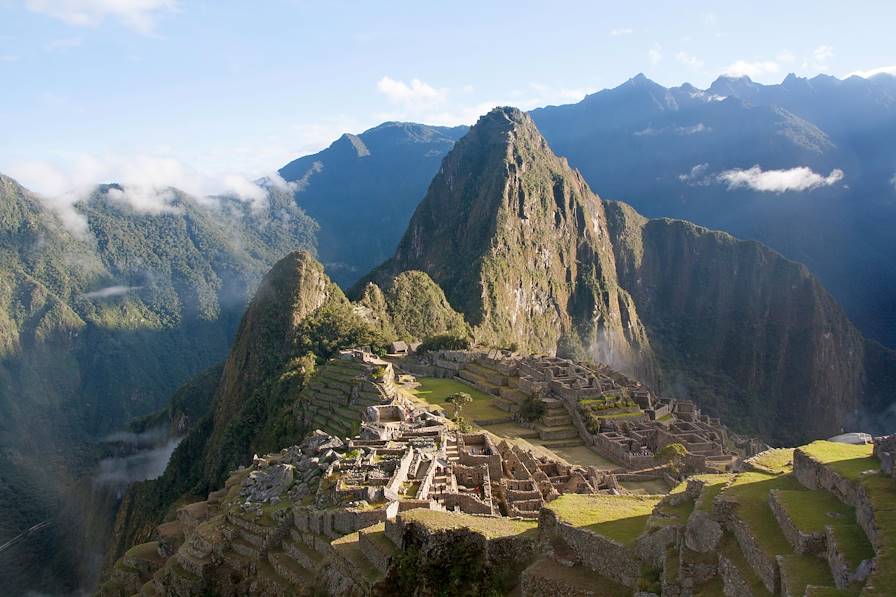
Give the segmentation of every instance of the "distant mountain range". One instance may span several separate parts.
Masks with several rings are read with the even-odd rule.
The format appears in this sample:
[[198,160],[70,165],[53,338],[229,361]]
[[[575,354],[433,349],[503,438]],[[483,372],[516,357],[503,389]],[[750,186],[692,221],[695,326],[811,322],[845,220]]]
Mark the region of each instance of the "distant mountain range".
[[[896,253],[896,187],[896,145],[888,141],[896,136],[896,76],[880,75],[869,79],[820,76],[810,79],[788,76],[780,85],[762,85],[743,78],[721,77],[704,91],[687,84],[667,89],[640,74],[620,86],[590,95],[579,103],[535,109],[531,115],[554,151],[582,173],[591,188],[603,197],[624,200],[649,217],[676,217],[729,232],[740,238],[760,240],[790,258],[810,266],[868,336],[896,347],[896,267],[890,257]],[[284,178],[297,184],[296,201],[321,224],[319,256],[335,280],[345,287],[389,256],[450,145],[465,132],[465,127],[445,128],[403,123],[387,123],[358,135],[345,135],[323,152],[296,160],[279,171]]]

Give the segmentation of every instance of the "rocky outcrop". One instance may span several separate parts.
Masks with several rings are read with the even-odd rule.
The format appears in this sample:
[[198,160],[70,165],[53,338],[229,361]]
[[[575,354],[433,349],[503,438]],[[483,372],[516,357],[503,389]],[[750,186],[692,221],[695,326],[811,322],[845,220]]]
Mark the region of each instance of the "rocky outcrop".
[[385,284],[404,270],[424,270],[444,291],[449,301],[475,328],[477,338],[486,343],[506,346],[514,344],[524,351],[553,353],[562,335],[576,333],[595,358],[623,370],[649,372],[651,361],[649,344],[631,297],[618,283],[603,207],[579,175],[553,153],[528,116],[513,108],[498,108],[485,115],[450,152],[413,217],[394,257],[371,275],[372,280]]

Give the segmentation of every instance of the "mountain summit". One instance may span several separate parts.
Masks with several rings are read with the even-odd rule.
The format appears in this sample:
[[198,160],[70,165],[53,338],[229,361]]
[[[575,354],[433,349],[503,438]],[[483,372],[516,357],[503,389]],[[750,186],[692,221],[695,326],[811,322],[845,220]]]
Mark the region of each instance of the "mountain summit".
[[584,345],[594,357],[630,371],[648,366],[650,349],[630,296],[619,287],[602,204],[575,170],[553,153],[529,116],[516,108],[502,107],[485,114],[448,154],[415,213],[394,257],[372,274],[380,283],[406,270],[425,270],[443,289],[449,301],[475,326],[478,340],[494,345],[515,345],[530,352],[554,352],[560,342]]

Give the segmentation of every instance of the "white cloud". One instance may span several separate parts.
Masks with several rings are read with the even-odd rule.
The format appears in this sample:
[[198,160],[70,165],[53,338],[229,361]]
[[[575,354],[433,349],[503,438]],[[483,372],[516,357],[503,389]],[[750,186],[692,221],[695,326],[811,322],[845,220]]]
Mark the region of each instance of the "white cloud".
[[698,70],[702,68],[704,64],[704,62],[696,57],[687,53],[688,52],[680,51],[675,56],[678,61],[685,65],[694,70]]
[[752,78],[761,78],[767,75],[775,74],[779,72],[779,66],[777,62],[771,61],[751,61],[739,60],[725,67],[724,74],[729,76],[736,77],[746,76]]
[[796,57],[793,53],[788,50],[784,50],[777,55],[775,59],[779,62],[788,63],[795,61]]
[[201,200],[213,195],[233,195],[259,208],[266,197],[266,192],[257,185],[241,175],[229,173],[213,176],[202,173],[173,158],[147,155],[125,156],[101,156],[83,154],[58,162],[39,160],[14,162],[7,169],[7,173],[40,195],[47,206],[57,212],[65,225],[76,233],[86,232],[86,221],[73,205],[86,197],[101,183],[119,183],[123,189],[110,189],[108,195],[110,199],[127,203],[135,210],[147,213],[159,213],[177,211],[171,203],[174,196],[170,189],[177,188]]
[[896,188],[896,175],[895,173],[893,177],[890,181],[894,188],[895,190]]
[[9,63],[18,61],[18,56],[10,54],[0,54],[0,62],[5,62]]
[[865,70],[859,70],[851,72],[846,76],[856,76],[864,78],[869,78],[881,74],[887,74],[896,76],[896,65],[891,65]]
[[382,94],[392,103],[407,106],[416,107],[441,103],[447,95],[447,90],[439,90],[416,78],[407,83],[384,76],[377,82],[377,89]]
[[152,34],[157,13],[176,9],[177,0],[26,0],[25,5],[29,10],[56,18],[74,26],[97,26],[107,18],[117,19],[125,25],[143,34]]
[[[438,99],[427,91],[420,91],[421,101],[403,101],[406,94],[413,86],[385,78],[404,86],[403,88],[389,84],[390,91],[393,87],[401,90],[395,93],[395,98],[392,102],[397,109],[375,114],[378,120],[412,120],[434,125],[453,126],[463,124],[472,125],[481,116],[497,106],[514,106],[524,111],[551,104],[564,104],[577,102],[596,90],[592,87],[560,87],[531,81],[526,88],[515,90],[503,97],[494,97],[479,101],[471,101],[470,94],[472,90],[466,86],[456,89],[447,88],[437,89]],[[382,92],[383,80],[378,83],[378,89]],[[431,90],[435,88],[420,82]]]
[[769,170],[763,171],[760,166],[756,165],[748,169],[734,169],[721,172],[718,176],[718,180],[727,184],[729,189],[741,188],[745,187],[758,191],[780,193],[792,191],[804,191],[826,186],[831,186],[842,180],[844,176],[843,170],[835,169],[827,176],[816,173],[807,167],[799,167],[783,170]]
[[832,47],[827,45],[821,45],[816,48],[813,52],[813,56],[817,63],[826,63],[827,60],[832,57],[834,53]]
[[708,163],[702,163],[692,167],[689,172],[679,175],[678,178],[680,181],[692,186],[706,186],[711,182],[711,178],[706,175],[709,167]]
[[648,51],[648,58],[651,64],[655,65],[659,63],[663,58],[662,49],[659,44],[655,43]]
[[142,286],[110,286],[82,294],[81,296],[88,299],[101,298],[109,298],[123,295],[135,290],[139,290]]
[[609,34],[614,37],[629,35],[634,32],[632,28],[625,27],[621,28],[615,28],[610,30]]

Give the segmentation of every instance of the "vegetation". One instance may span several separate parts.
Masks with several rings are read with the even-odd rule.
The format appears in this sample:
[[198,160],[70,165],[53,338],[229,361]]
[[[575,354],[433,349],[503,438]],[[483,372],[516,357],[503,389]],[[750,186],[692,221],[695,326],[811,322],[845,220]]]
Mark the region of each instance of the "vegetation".
[[440,334],[435,336],[427,337],[417,349],[418,353],[423,354],[430,352],[442,350],[468,350],[471,346],[471,341],[469,337],[452,334]]
[[621,496],[565,494],[545,506],[555,513],[560,521],[576,527],[586,529],[626,545],[632,544],[645,530],[649,519],[655,507],[662,498],[658,496]]
[[544,415],[546,411],[546,407],[544,402],[538,396],[526,395],[519,408],[518,414],[523,421],[532,422],[540,420]]
[[451,394],[445,398],[445,402],[452,405],[454,409],[453,417],[456,422],[462,417],[463,408],[473,402],[473,399],[468,392],[457,392]]
[[772,474],[786,474],[792,472],[794,450],[791,448],[778,448],[765,451],[747,460],[747,464],[755,470]]
[[472,402],[466,406],[466,415],[475,420],[486,420],[506,417],[507,413],[493,405],[493,397],[471,386],[450,378],[434,378],[422,377],[417,380],[420,385],[414,392],[415,395],[430,404],[437,405],[443,407],[448,404],[447,399],[450,395],[460,392],[466,393],[472,398]]

